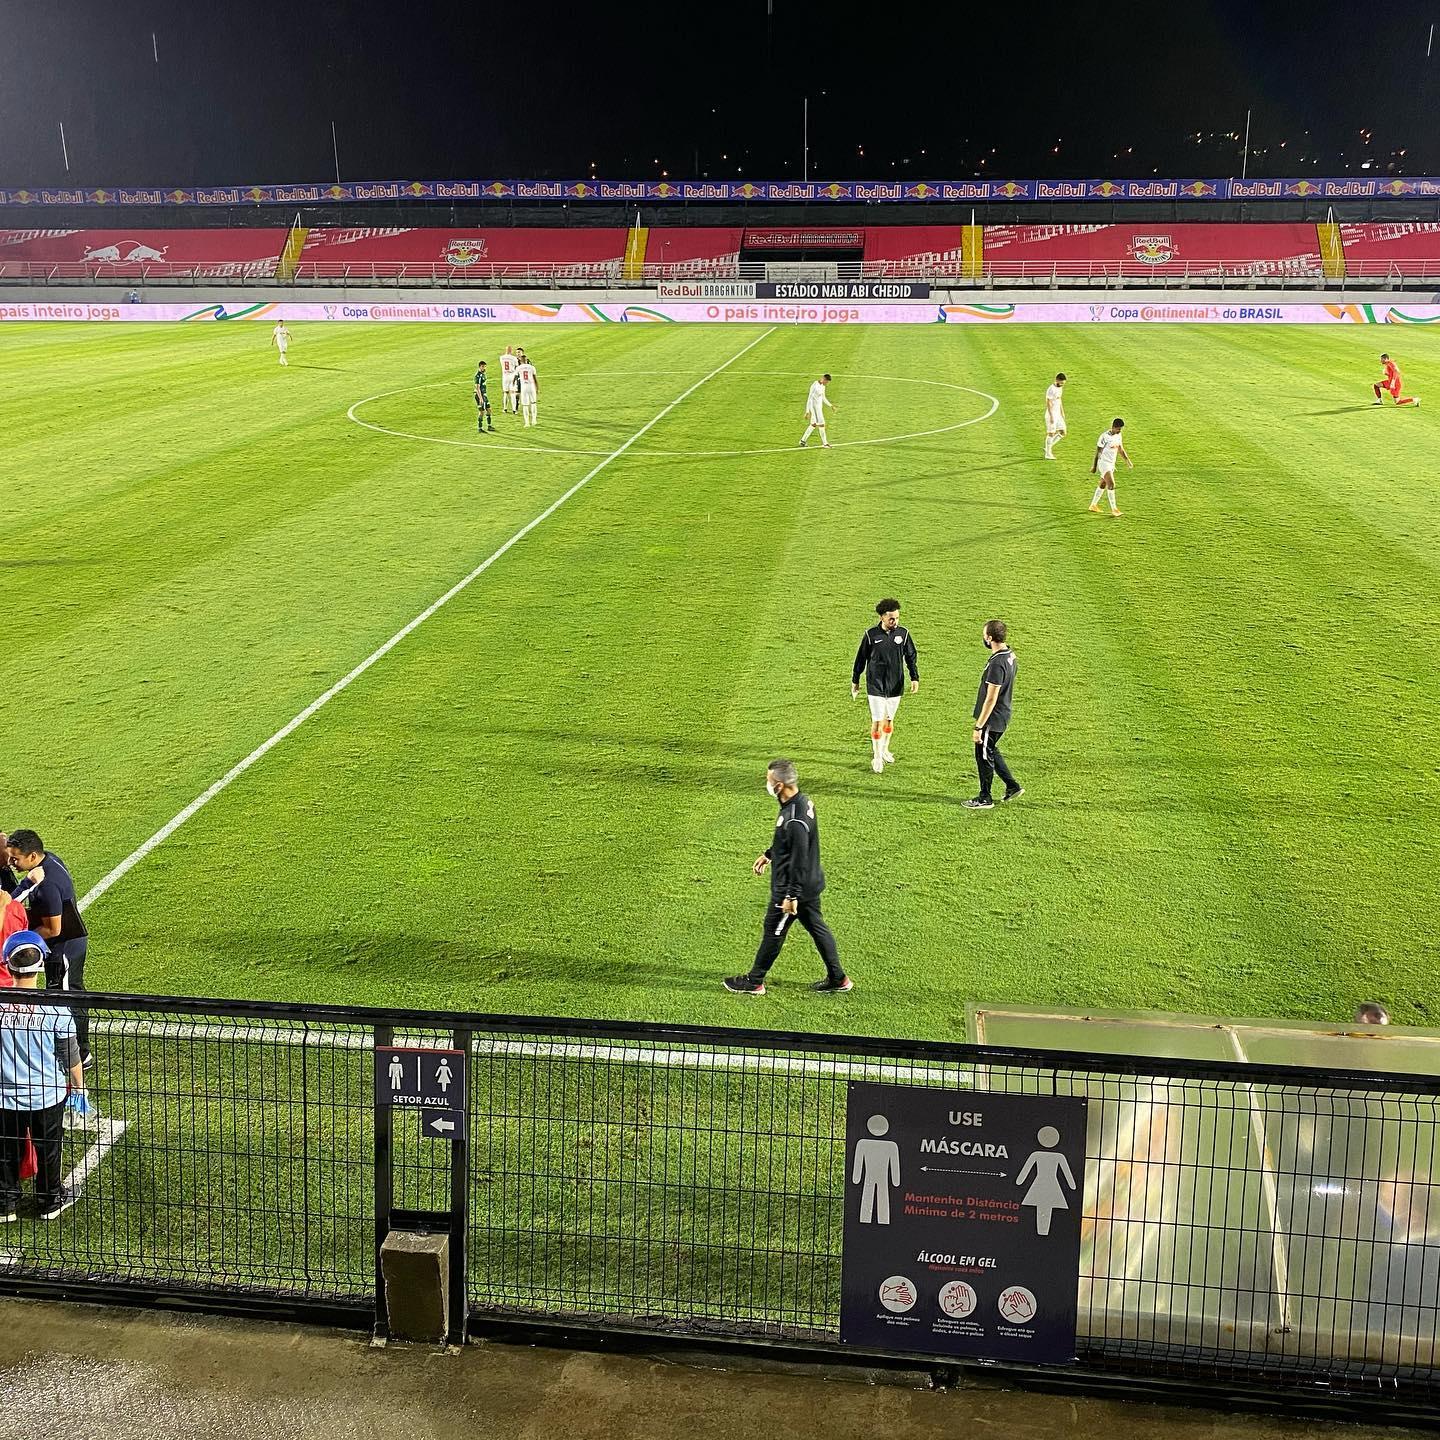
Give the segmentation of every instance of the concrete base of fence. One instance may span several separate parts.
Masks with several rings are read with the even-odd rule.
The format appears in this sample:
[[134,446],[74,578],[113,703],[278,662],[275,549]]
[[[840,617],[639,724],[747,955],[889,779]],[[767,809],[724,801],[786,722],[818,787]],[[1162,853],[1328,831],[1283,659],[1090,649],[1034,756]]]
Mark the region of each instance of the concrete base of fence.
[[391,1230],[381,1245],[381,1262],[390,1339],[437,1343],[446,1338],[449,1306],[449,1236]]

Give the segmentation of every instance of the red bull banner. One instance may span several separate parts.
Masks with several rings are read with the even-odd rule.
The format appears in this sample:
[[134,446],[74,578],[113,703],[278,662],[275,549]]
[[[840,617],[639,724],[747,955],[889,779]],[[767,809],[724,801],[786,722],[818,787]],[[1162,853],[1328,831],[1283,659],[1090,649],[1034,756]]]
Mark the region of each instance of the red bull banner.
[[0,189],[0,205],[16,207],[179,207],[300,206],[421,201],[456,202],[486,201],[634,203],[638,202],[815,203],[928,202],[974,204],[1009,201],[1229,201],[1379,199],[1440,199],[1440,177],[1357,177],[1324,178],[1236,179],[919,180],[873,181],[663,181],[537,180],[363,181],[329,184],[261,184],[208,187],[45,187]]
[[743,234],[743,248],[748,251],[765,251],[776,252],[818,250],[845,250],[862,251],[865,241],[865,232],[860,230],[786,228],[768,227],[746,229]]

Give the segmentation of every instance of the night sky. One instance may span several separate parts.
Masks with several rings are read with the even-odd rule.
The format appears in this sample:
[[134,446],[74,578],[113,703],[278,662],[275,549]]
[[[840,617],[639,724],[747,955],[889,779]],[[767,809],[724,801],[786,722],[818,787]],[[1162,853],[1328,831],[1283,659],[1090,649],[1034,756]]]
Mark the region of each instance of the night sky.
[[[1253,107],[1251,176],[1359,172],[1440,173],[1440,38],[1427,62],[1427,36],[1440,11],[1371,5],[1245,3],[1233,0],[1038,9],[1033,6],[875,5],[867,11],[888,26],[845,24],[846,6],[793,0],[740,0],[732,4],[434,3],[248,3],[244,1],[0,0],[0,186],[186,184],[333,180],[331,121],[335,121],[343,179],[482,178],[800,178],[803,97],[810,96],[810,178],[1110,177],[1236,174],[1247,106]],[[65,171],[58,127],[63,120],[72,169]]]

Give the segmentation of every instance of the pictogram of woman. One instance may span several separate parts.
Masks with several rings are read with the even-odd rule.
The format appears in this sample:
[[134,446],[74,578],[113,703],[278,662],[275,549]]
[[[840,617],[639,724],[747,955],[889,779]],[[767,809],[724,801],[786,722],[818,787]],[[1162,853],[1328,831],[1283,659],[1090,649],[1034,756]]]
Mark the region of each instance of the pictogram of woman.
[[1062,1175],[1071,1189],[1076,1189],[1076,1181],[1064,1156],[1052,1149],[1059,1143],[1061,1133],[1051,1125],[1038,1130],[1036,1139],[1043,1149],[1032,1152],[1025,1162],[1015,1182],[1018,1188],[1033,1174],[1033,1182],[1023,1198],[1022,1205],[1035,1207],[1037,1232],[1041,1237],[1049,1234],[1052,1215],[1056,1209],[1069,1209],[1067,1195],[1058,1178]]

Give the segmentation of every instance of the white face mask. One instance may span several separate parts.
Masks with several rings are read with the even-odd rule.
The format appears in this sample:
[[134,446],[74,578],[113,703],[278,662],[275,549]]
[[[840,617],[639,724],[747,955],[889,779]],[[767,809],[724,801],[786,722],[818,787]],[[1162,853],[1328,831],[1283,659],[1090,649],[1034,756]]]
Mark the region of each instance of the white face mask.
[[773,798],[777,796],[777,790],[773,782],[767,778],[766,785],[765,787],[768,795],[769,795]]

